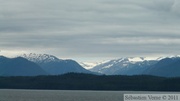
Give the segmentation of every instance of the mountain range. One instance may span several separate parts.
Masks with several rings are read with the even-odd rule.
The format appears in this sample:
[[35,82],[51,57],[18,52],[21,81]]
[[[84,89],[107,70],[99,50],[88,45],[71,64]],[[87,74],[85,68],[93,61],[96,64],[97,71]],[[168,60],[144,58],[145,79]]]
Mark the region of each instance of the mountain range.
[[52,75],[56,75],[63,74],[71,72],[82,73],[93,73],[85,69],[76,62],[77,61],[71,60],[65,60],[59,59],[56,57],[52,55],[44,54],[39,54],[31,53],[29,54],[24,54],[20,56],[22,57],[39,65],[43,69],[47,72]]
[[44,54],[39,54],[32,53],[28,54],[25,54],[18,56],[14,58],[9,58],[2,56],[0,56],[0,76],[28,76],[49,75],[59,75],[72,72],[77,73],[99,74],[112,75],[150,75],[166,77],[180,77],[180,56],[160,57],[155,58],[141,57],[120,58],[101,62],[90,62],[92,63],[84,62],[78,62],[69,59],[67,60],[60,59],[52,55]]
[[102,64],[100,64],[96,66],[91,69],[90,70],[90,71],[97,72],[108,75],[150,75],[166,77],[175,77],[180,76],[180,56],[171,56],[169,57],[148,58],[138,57],[127,58],[123,58],[111,60]]
[[44,54],[39,54],[31,53],[29,54],[24,54],[19,56],[15,58],[9,58],[2,56],[0,58],[0,76],[30,76],[47,75],[59,75],[72,72],[79,73],[84,73],[93,74],[93,72],[91,72],[85,69],[76,62],[77,61],[71,60],[65,60],[59,59],[56,57],[52,55]]
[[135,75],[139,74],[146,69],[147,69],[148,66],[155,64],[157,59],[155,60],[148,59],[141,57],[133,57],[129,58],[123,58],[111,60],[102,64],[98,65],[91,69],[90,70],[92,71],[101,73],[109,75]]

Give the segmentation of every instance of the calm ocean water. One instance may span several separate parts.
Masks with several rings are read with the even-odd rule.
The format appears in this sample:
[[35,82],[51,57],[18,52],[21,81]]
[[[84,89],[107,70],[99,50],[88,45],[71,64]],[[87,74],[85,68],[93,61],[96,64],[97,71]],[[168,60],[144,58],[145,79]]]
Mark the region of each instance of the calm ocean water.
[[[137,93],[141,94],[148,93],[150,92],[136,92],[116,91],[82,91],[60,90],[15,90],[7,89],[3,90],[4,89],[0,90],[0,101],[123,101],[123,94],[130,94]],[[155,93],[153,92],[151,92],[151,93]]]

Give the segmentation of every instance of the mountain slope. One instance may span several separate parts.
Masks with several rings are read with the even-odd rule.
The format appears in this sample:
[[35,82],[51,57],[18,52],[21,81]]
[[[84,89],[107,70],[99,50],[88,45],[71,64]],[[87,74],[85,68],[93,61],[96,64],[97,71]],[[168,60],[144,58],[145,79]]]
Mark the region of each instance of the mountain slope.
[[85,69],[76,62],[77,61],[71,60],[63,60],[59,59],[56,57],[52,55],[44,54],[39,54],[31,53],[29,54],[24,54],[21,56],[29,60],[30,61],[34,62],[36,63],[44,69],[44,70],[52,75],[57,75],[71,72],[82,73],[93,73]]
[[0,76],[31,76],[44,75],[48,75],[48,73],[44,71],[41,67],[36,64],[21,57],[13,58],[8,58],[1,56],[0,59]]
[[97,72],[108,75],[143,75],[141,74],[150,75],[166,77],[180,77],[180,57],[178,56],[169,56],[167,57],[163,57],[151,59],[139,57],[131,58],[123,58],[112,60],[102,64],[98,65],[91,69],[89,70],[96,72]]
[[143,72],[143,74],[158,76],[169,77],[180,77],[180,58],[178,57],[174,58],[166,58],[161,60],[156,64],[152,66]]
[[109,75],[136,75],[142,73],[146,68],[147,70],[147,67],[156,63],[158,62],[156,60],[152,60],[147,58],[139,57],[135,57],[133,58],[123,58],[112,60],[102,64],[98,65],[91,69],[90,70],[92,71],[101,73]]

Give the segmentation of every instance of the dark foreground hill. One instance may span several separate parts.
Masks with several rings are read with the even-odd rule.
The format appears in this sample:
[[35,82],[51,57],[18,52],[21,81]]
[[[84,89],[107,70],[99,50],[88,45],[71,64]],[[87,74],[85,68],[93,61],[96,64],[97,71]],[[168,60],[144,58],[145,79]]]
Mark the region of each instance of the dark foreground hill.
[[45,89],[64,90],[121,90],[126,91],[124,90],[135,91],[180,91],[180,78],[169,78],[150,76],[145,75],[137,76],[122,76],[118,75],[116,76],[94,75],[88,74],[84,74],[68,73],[70,74],[66,74],[57,76],[46,76],[26,77],[0,77],[0,88],[3,89]]

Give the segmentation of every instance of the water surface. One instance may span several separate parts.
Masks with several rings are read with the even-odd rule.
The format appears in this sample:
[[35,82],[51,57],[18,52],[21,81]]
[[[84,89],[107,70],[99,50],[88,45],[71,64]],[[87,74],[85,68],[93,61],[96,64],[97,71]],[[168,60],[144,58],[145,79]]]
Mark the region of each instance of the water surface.
[[[159,93],[157,92],[134,92],[128,91],[130,92],[124,91],[81,91],[63,90],[18,90],[4,89],[0,89],[0,101],[123,101],[123,94],[133,94],[133,93],[137,94],[152,93]],[[158,92],[161,93],[163,92]]]

